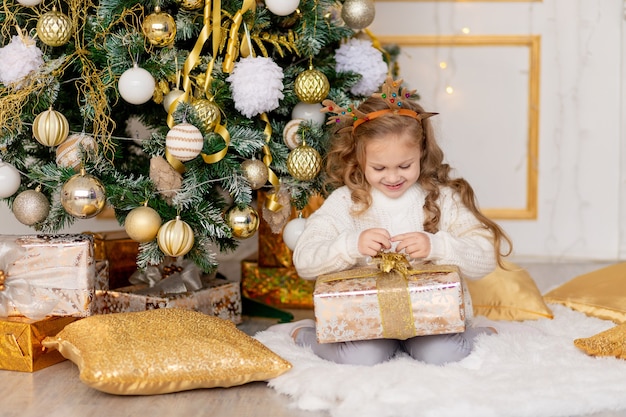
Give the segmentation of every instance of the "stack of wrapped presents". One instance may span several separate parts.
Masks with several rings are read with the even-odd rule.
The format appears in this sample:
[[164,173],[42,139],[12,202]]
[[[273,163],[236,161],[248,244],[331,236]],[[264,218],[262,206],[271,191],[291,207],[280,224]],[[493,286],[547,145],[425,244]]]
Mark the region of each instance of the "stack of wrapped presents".
[[0,235],[0,326],[2,337],[0,341],[0,369],[29,372],[35,371],[65,360],[58,351],[45,349],[40,342],[47,337],[55,335],[69,323],[91,315],[139,311],[162,308],[185,308],[225,319],[237,324],[241,322],[242,307],[239,283],[204,274],[190,262],[173,259],[161,265],[138,270],[135,264],[139,246],[122,232],[46,235]]

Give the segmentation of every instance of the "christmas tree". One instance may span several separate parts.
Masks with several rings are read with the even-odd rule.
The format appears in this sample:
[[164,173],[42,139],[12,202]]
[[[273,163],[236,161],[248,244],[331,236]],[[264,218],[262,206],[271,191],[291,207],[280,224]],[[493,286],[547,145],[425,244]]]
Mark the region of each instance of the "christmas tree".
[[[140,241],[139,268],[159,264],[166,256],[187,257],[208,273],[216,269],[215,251],[229,251],[256,232],[260,209],[271,219],[273,229],[279,230],[286,224],[292,206],[302,210],[311,196],[323,191],[321,168],[330,132],[320,102],[326,97],[342,105],[355,103],[376,91],[388,73],[395,53],[381,48],[367,28],[374,18],[374,0],[225,0],[219,1],[201,0],[5,0],[0,13],[0,194],[19,221],[45,233],[57,231],[77,220],[95,216],[109,206],[132,239]],[[137,120],[149,133],[149,139],[138,140],[128,128],[128,120]],[[256,189],[266,192],[266,205],[254,208]]]

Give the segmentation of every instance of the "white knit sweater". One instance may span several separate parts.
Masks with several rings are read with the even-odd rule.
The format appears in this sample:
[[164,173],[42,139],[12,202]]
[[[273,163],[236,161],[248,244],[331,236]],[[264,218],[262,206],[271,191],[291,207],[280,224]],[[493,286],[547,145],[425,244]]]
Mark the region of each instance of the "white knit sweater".
[[[367,258],[358,252],[358,238],[361,232],[370,228],[386,228],[392,236],[403,233],[423,230],[425,192],[416,184],[400,197],[393,199],[374,189],[372,191],[373,204],[366,212],[358,216],[351,215],[352,202],[349,189],[345,186],[336,190],[325,200],[324,204],[307,219],[304,231],[298,239],[293,255],[293,261],[299,275],[306,279],[314,279],[319,275],[336,272],[353,267],[367,264]],[[493,271],[496,265],[492,235],[459,200],[450,188],[442,188],[438,203],[441,210],[441,216],[438,232],[434,234],[426,233],[430,239],[431,249],[429,256],[425,259],[436,264],[457,265],[465,278],[478,279]]]

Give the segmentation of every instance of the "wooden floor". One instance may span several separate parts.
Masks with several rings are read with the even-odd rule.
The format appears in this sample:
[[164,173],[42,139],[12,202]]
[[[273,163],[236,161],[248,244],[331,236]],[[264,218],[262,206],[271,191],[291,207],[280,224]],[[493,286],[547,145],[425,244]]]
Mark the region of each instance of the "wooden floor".
[[[130,397],[110,395],[89,388],[79,380],[77,367],[69,360],[34,373],[0,371],[0,417],[127,417],[143,416],[156,417],[193,416],[232,417],[320,417],[328,414],[320,412],[306,412],[292,408],[288,397],[280,395],[261,382],[225,389],[208,389],[145,397],[139,396]],[[542,293],[558,284],[581,274],[606,266],[600,263],[521,263],[536,280]],[[276,319],[253,317],[244,317],[244,321],[238,328],[251,335],[275,323]],[[237,262],[226,263],[223,273],[230,278],[238,273]],[[625,413],[596,413],[592,417],[626,417]],[[292,310],[297,318],[312,315],[311,311]],[[415,415],[419,417],[419,409]]]

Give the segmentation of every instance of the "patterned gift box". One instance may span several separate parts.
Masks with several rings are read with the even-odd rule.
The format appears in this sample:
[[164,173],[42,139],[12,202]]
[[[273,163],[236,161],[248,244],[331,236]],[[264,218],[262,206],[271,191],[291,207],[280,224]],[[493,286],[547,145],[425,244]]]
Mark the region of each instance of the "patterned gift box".
[[139,250],[139,243],[132,240],[124,230],[92,233],[94,232],[86,232],[84,233],[93,236],[94,246],[94,258],[99,261],[108,260],[108,288],[113,289],[130,285],[128,279],[137,270],[137,258]]
[[14,236],[8,235],[0,236],[0,268],[4,276],[4,282],[0,296],[0,316],[24,316],[34,319],[41,319],[47,316],[65,316],[84,317],[92,314],[92,302],[96,286],[96,269],[93,254],[93,241],[91,236],[80,234],[66,235],[34,235]]
[[414,336],[436,334],[464,332],[465,328],[465,311],[463,289],[458,269],[452,266],[420,265],[409,269],[404,274],[394,270],[383,272],[375,267],[361,267],[318,277],[314,291],[314,308],[317,338],[320,343],[386,338],[404,340]]
[[144,284],[139,284],[107,291],[96,291],[95,303],[95,312],[102,314],[125,312],[133,312],[164,308],[180,308],[197,311],[231,321],[236,324],[242,323],[242,308],[241,293],[239,283],[217,278],[204,281],[204,287],[198,290],[172,294],[145,294],[149,287]]
[[21,317],[0,318],[0,360],[0,369],[28,372],[33,372],[66,360],[57,350],[48,350],[42,346],[42,340],[49,336],[54,336],[68,324],[79,319],[74,317],[50,317],[39,320],[35,320]]
[[261,267],[257,262],[251,261],[242,261],[241,265],[242,273],[242,293],[245,297],[262,302],[268,305],[281,308],[313,308],[313,291],[315,282],[311,280],[306,280],[298,276],[294,267]]

